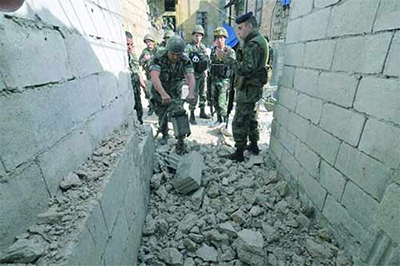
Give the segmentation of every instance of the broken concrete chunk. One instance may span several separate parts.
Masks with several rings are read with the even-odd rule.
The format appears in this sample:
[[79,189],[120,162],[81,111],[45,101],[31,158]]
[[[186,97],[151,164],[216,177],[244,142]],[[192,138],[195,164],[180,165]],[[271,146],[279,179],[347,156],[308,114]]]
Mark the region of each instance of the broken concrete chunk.
[[41,223],[53,223],[58,221],[61,219],[62,215],[61,213],[57,212],[57,209],[55,208],[50,208],[50,209],[43,213],[38,214],[37,216],[38,220],[39,218]]
[[306,239],[305,244],[305,246],[307,250],[313,258],[329,258],[333,257],[333,255],[332,250],[326,247],[325,245],[319,244],[315,242],[311,239]]
[[36,261],[39,257],[43,255],[46,249],[46,244],[44,240],[40,237],[34,237],[36,238],[25,239],[21,239],[17,240],[14,244],[2,252],[0,254],[0,263],[30,263]]
[[73,173],[70,173],[62,180],[60,184],[60,188],[64,191],[65,191],[73,187],[77,187],[82,185],[82,183],[77,174]]
[[246,164],[245,166],[246,168],[250,168],[254,165],[262,165],[264,162],[264,160],[263,156],[258,155],[256,156],[251,156],[249,160]]
[[218,262],[218,253],[216,249],[212,247],[205,244],[203,244],[201,248],[200,248],[196,251],[196,255],[202,259],[203,261]]
[[263,250],[264,242],[262,235],[258,232],[246,229],[244,229],[238,233],[238,239],[234,243],[239,259],[243,262],[253,266],[265,265],[265,259]]
[[196,214],[187,214],[179,224],[178,227],[178,229],[184,233],[190,232],[189,231],[190,229],[195,226],[198,220],[198,218]]
[[227,222],[223,223],[219,225],[219,229],[221,232],[226,234],[231,237],[235,237],[237,234],[236,230],[234,228],[230,222]]
[[183,258],[182,254],[176,249],[174,248],[165,248],[160,255],[164,262],[165,262],[169,265],[179,266],[183,266]]
[[197,152],[193,152],[184,156],[183,156],[179,163],[176,175],[172,182],[175,188],[180,192],[186,194],[190,192],[199,188],[201,184],[202,171],[204,167],[203,156]]

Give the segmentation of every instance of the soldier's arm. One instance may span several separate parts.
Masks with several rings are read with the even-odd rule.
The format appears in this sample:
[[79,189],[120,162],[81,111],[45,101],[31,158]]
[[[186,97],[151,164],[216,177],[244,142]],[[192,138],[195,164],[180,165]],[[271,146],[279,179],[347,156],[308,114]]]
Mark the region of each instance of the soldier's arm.
[[188,100],[190,100],[194,99],[195,83],[195,77],[193,73],[186,73],[185,76],[186,83],[188,84],[189,88],[189,95],[187,97]]
[[239,61],[234,59],[230,57],[225,57],[224,62],[231,66],[235,73],[236,74],[240,76],[251,76],[255,69],[258,65],[260,58],[261,60],[260,54],[262,53],[261,49],[257,43],[250,43],[243,52],[242,58],[243,59]]
[[163,87],[160,78],[160,71],[156,70],[151,70],[150,73],[152,83],[155,89],[160,95],[164,103],[167,103],[171,101],[171,98],[169,94],[167,93],[166,92]]

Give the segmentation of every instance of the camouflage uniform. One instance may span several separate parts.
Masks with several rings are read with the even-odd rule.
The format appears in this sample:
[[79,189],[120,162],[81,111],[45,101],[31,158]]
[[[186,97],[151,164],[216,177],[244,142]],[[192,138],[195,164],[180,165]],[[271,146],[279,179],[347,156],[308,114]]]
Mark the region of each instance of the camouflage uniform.
[[[151,50],[146,47],[142,52],[139,58],[139,62],[145,72],[146,76],[146,83],[147,91],[151,93],[152,81],[151,83],[150,76],[150,68],[149,70],[151,60],[157,52],[157,48],[155,46],[153,50]],[[146,55],[150,55],[151,59],[147,61],[144,61],[144,56]],[[152,105],[150,101],[149,102],[149,111],[151,114]],[[151,96],[147,96],[146,94],[146,98],[148,98]]]
[[[229,88],[230,84],[230,69],[228,65],[224,64],[224,62],[217,58],[215,52],[217,48],[215,46],[211,52],[210,58],[211,60],[210,70],[211,88],[212,102],[217,115],[224,117],[227,115],[227,97],[226,93]],[[236,59],[235,51],[229,47],[226,47],[230,52],[229,58]]]
[[[185,54],[181,54],[179,61],[175,64],[171,64],[171,63],[167,55],[169,50],[165,49],[157,53],[151,62],[149,69],[151,71],[155,70],[160,72],[160,80],[162,85],[164,89],[170,96],[172,100],[177,99],[181,99],[182,89],[183,82],[185,78],[185,74],[194,72],[194,70],[190,60]],[[153,85],[151,96],[152,101],[154,110],[158,118],[159,127],[160,131],[164,136],[168,135],[167,120],[165,116],[168,108],[170,107],[170,104],[162,104],[162,99],[160,95]]]
[[[201,71],[197,71],[195,64],[193,64],[195,72],[195,80],[196,84],[195,89],[195,100],[194,102],[189,104],[189,109],[190,111],[194,111],[198,102],[199,108],[203,108],[205,107],[206,99],[205,80],[205,76],[204,69]],[[202,42],[198,45],[196,45],[193,41],[187,45],[185,51],[189,56],[190,58],[195,55],[199,58],[203,58],[204,60],[206,57],[208,62],[208,57],[206,53],[206,47]]]
[[232,122],[232,128],[235,144],[238,149],[244,149],[248,139],[253,143],[257,143],[259,139],[258,123],[256,119],[257,115],[256,102],[261,99],[263,91],[263,85],[267,83],[267,69],[266,69],[268,54],[268,45],[264,37],[255,30],[248,35],[244,41],[244,45],[237,52],[237,61],[234,61],[229,58],[227,59],[234,71],[235,75],[235,100],[236,104],[235,115]]
[[141,101],[140,81],[139,70],[139,63],[135,54],[131,53],[132,54],[128,54],[129,63],[129,67],[131,75],[131,80],[132,86],[134,93],[135,106],[134,109],[136,110],[138,119],[141,124],[143,124],[143,119],[142,121],[143,113],[143,109]]

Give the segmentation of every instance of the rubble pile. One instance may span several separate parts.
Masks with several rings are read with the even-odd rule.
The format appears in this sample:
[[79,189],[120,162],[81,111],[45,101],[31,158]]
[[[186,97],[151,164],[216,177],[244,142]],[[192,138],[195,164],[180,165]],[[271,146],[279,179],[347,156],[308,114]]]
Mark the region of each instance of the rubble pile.
[[[303,206],[295,195],[291,193],[287,183],[278,176],[273,164],[265,151],[261,156],[252,156],[242,164],[218,157],[232,151],[229,147],[223,146],[199,145],[194,142],[188,143],[189,154],[180,160],[190,160],[186,157],[196,154],[204,158],[204,168],[200,188],[189,193],[180,190],[174,186],[174,179],[181,174],[173,153],[174,142],[170,140],[168,145],[157,148],[158,161],[156,162],[155,173],[151,181],[151,195],[146,223],[143,230],[142,243],[139,253],[139,266],[164,266],[168,265],[181,266],[240,266],[333,265],[352,265],[351,258],[343,251],[339,249],[329,230],[319,227],[313,219],[313,209],[309,206]],[[191,166],[186,166],[184,175]],[[198,163],[202,165],[202,160],[198,159]],[[176,162],[169,162],[170,158]]]

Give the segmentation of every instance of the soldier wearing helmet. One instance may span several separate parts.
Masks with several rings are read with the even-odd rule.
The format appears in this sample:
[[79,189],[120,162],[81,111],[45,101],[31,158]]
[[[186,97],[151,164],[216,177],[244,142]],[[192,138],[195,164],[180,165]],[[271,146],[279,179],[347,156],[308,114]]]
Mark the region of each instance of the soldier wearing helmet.
[[164,33],[163,38],[163,40],[161,44],[160,43],[160,47],[166,47],[167,44],[169,40],[173,35],[174,37],[174,32],[172,30],[168,30]]
[[[150,62],[157,50],[155,46],[155,39],[153,35],[151,34],[146,34],[143,40],[147,47],[143,50],[139,58],[139,62],[141,67],[142,67],[145,72],[147,80],[146,82],[148,90],[150,88],[151,88],[150,74],[149,65],[150,67]],[[151,102],[149,100],[148,110],[148,114],[149,116],[153,114],[153,110]],[[146,94],[146,98],[149,98],[148,94],[147,96]]]
[[201,42],[205,32],[203,27],[200,25],[195,25],[195,26],[192,32],[193,37],[193,41],[187,45],[185,51],[189,56],[193,64],[194,69],[195,73],[196,84],[195,91],[195,101],[189,106],[190,114],[190,124],[197,124],[194,113],[198,101],[200,109],[200,118],[210,119],[210,116],[205,113],[206,94],[205,83],[206,71],[208,67],[209,59],[206,52],[206,46]]
[[[166,144],[169,137],[168,133],[167,120],[164,118],[167,111],[170,106],[172,100],[177,99],[181,99],[183,81],[185,80],[189,86],[189,93],[186,99],[189,103],[194,102],[194,91],[195,83],[194,70],[191,61],[185,53],[184,55],[185,45],[185,41],[179,36],[175,35],[170,38],[166,48],[157,53],[152,60],[150,66],[150,70],[151,80],[153,84],[151,96],[154,107],[154,110],[158,118],[159,129],[163,136],[159,144]],[[184,153],[183,139],[178,141],[176,149],[177,153]]]
[[230,85],[231,69],[228,65],[221,60],[221,58],[216,55],[216,51],[225,51],[229,52],[229,57],[236,59],[235,51],[231,47],[227,46],[225,42],[228,35],[227,30],[223,27],[219,27],[214,30],[214,39],[215,47],[212,48],[210,56],[211,62],[210,69],[211,91],[212,103],[217,114],[217,122],[219,123],[226,122],[227,110],[227,91]]

